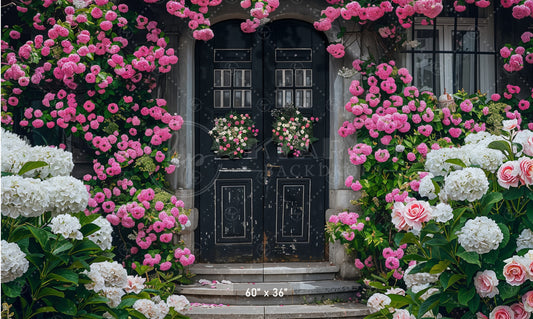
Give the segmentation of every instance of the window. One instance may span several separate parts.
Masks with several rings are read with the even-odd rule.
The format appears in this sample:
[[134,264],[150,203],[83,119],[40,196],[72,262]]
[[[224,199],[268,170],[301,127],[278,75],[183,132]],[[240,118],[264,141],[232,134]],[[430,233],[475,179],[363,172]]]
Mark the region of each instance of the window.
[[404,64],[412,72],[414,84],[418,89],[431,91],[440,96],[444,91],[453,92],[463,89],[468,92],[475,92],[479,90],[485,93],[492,93],[496,91],[496,62],[497,52],[494,35],[494,20],[489,8],[482,10],[475,8],[474,12],[467,17],[458,15],[436,18],[433,25],[422,25],[420,19],[416,19],[414,27],[408,32],[409,47],[404,50]]

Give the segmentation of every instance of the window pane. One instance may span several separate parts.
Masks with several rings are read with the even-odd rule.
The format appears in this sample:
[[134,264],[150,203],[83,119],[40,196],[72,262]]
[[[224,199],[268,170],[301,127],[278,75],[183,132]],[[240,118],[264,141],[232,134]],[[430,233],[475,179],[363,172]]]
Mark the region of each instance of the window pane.
[[223,93],[223,107],[231,107],[231,90],[224,90]]
[[275,76],[276,80],[276,87],[282,87],[283,85],[283,70],[276,70]]
[[236,108],[241,107],[243,106],[242,96],[242,91],[238,90],[235,90],[234,93],[234,107]]
[[235,70],[234,73],[234,87],[240,87],[244,86],[242,84],[243,73],[242,70]]
[[223,86],[226,87],[231,87],[231,70],[224,70],[223,73]]
[[311,108],[312,106],[312,90],[305,90],[305,97],[304,108]]
[[287,69],[288,70],[284,70],[284,86],[288,87],[292,87],[293,85],[293,70]]
[[300,69],[296,69],[295,72],[295,86],[300,87],[304,86],[304,70]]
[[244,107],[251,108],[252,105],[251,90],[247,90],[243,92],[245,92],[245,103]]
[[214,93],[214,106],[215,108],[219,108],[222,107],[221,98],[221,90],[215,90]]
[[251,70],[243,70],[244,74],[244,79],[243,86],[246,87],[251,87]]
[[455,85],[454,92],[458,90],[463,89],[468,92],[475,92],[476,88],[474,87],[475,83],[475,64],[476,62],[475,55],[471,54],[457,54],[456,58],[456,62],[454,68],[454,73],[453,71]]
[[221,87],[222,85],[222,74],[221,70],[215,70],[214,73],[214,87]]
[[303,107],[304,103],[304,90],[295,90],[295,106],[299,108]]

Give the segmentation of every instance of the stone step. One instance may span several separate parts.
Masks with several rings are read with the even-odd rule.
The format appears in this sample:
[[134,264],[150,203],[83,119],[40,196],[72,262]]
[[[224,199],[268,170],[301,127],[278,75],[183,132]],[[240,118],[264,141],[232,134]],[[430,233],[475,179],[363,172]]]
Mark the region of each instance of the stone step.
[[286,319],[299,318],[303,319],[320,318],[328,318],[361,319],[370,314],[367,307],[363,305],[355,303],[339,303],[328,305],[299,305],[255,306],[241,306],[205,305],[195,304],[182,314],[194,319]]
[[237,283],[221,283],[210,285],[204,285],[198,284],[181,286],[180,294],[185,295],[191,303],[199,303],[233,305],[294,305],[319,302],[327,300],[355,300],[355,295],[359,285],[353,281],[327,280],[321,280],[319,281],[281,282]]
[[195,277],[199,279],[215,280],[219,281],[226,280],[236,283],[261,282],[282,282],[332,280],[340,268],[327,262],[294,262],[292,263],[270,263],[242,264],[195,264],[189,270],[198,276]]

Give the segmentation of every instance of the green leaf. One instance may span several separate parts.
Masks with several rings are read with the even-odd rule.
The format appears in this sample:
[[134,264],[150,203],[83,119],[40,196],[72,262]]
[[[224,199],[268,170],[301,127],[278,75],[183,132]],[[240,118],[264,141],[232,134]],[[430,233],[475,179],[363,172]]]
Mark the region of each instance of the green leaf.
[[460,166],[461,167],[465,168],[467,167],[466,165],[462,160],[458,159],[449,159],[444,162]]
[[446,269],[451,263],[450,261],[446,260],[442,260],[437,264],[432,267],[429,272],[431,274],[438,274],[444,272]]
[[480,304],[480,298],[478,294],[475,294],[471,300],[468,303],[469,310],[473,313],[477,312],[478,309]]
[[46,296],[56,296],[62,298],[64,298],[64,293],[53,288],[49,287],[45,287],[40,290],[38,295],[35,297],[38,299],[42,298]]
[[47,304],[54,305],[57,311],[71,316],[75,316],[77,313],[77,308],[75,303],[71,300],[67,298],[61,298],[53,296],[51,296],[46,298],[48,302],[47,303]]
[[504,225],[506,224],[498,223],[498,225],[501,230],[503,235],[503,239],[501,243],[500,242],[500,247],[505,247],[508,243],[510,239],[510,234],[508,226]]
[[80,232],[86,237],[100,230],[100,226],[90,223],[88,224],[87,224],[82,227],[81,226]]
[[417,244],[419,241],[413,233],[409,232],[405,233],[404,234],[403,232],[404,236],[400,238],[400,244],[406,244],[404,243],[411,244]]
[[435,237],[431,239],[424,243],[430,246],[447,246],[449,243],[449,241],[444,238],[439,236],[440,237]]
[[479,254],[478,254],[474,252],[468,252],[464,251],[457,253],[457,257],[458,256],[468,263],[477,265],[481,268],[481,264],[479,258]]
[[22,166],[18,173],[20,176],[34,169],[40,168],[41,167],[48,166],[48,164],[46,162],[42,161],[28,161]]
[[71,242],[67,241],[63,241],[59,246],[52,251],[52,254],[55,255],[59,255],[59,254],[72,248],[73,246],[73,244]]
[[76,285],[78,284],[79,277],[78,274],[71,270],[67,269],[55,269],[54,272],[48,275],[49,278],[68,283],[72,283]]
[[450,287],[458,281],[463,279],[467,276],[459,274],[453,274],[443,286],[445,291],[447,289]]
[[481,211],[482,215],[488,215],[490,212],[495,203],[496,203],[503,200],[503,194],[499,192],[490,192],[483,196],[483,197],[481,201]]
[[24,287],[24,282],[20,280],[16,280],[8,283],[2,283],[1,286],[2,290],[2,294],[7,296],[13,298],[21,296],[23,285]]
[[46,231],[42,229],[34,227],[35,226],[29,225],[28,224],[28,228],[35,238],[40,245],[43,249],[43,250],[47,251],[49,250],[47,246],[48,240],[48,235]]
[[489,142],[488,148],[499,150],[507,154],[510,154],[511,152],[511,147],[509,143],[509,142],[498,140],[500,141],[494,141],[490,143]]
[[98,245],[93,242],[89,240],[82,240],[84,241],[79,241],[75,243],[72,253],[73,254],[75,254],[84,251],[92,251],[90,250],[96,251],[100,251],[101,249]]
[[432,295],[425,300],[420,306],[417,317],[421,318],[424,314],[438,306],[439,302],[440,296],[437,292],[436,294]]
[[512,286],[510,285],[506,282],[502,282],[498,285],[498,289],[500,293],[500,295],[499,296],[504,300],[517,296],[519,292],[520,288],[520,286]]
[[32,315],[34,315],[42,313],[48,313],[57,312],[57,311],[54,307],[50,306],[46,306],[48,307],[41,307],[34,312],[32,312]]
[[473,298],[476,292],[475,289],[475,287],[471,287],[470,289],[462,288],[458,291],[458,299],[459,303],[465,306],[468,306],[468,302]]

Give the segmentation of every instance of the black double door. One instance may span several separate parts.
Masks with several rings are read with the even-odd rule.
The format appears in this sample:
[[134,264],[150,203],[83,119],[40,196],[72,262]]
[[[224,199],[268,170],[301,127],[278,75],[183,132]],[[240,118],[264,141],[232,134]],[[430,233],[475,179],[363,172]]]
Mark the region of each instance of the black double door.
[[[199,210],[199,224],[196,236],[196,250],[201,262],[227,263],[234,262],[320,261],[324,259],[324,215],[328,193],[328,163],[326,155],[328,151],[328,98],[327,94],[328,62],[324,39],[310,24],[292,20],[283,20],[267,24],[256,33],[246,34],[240,30],[240,21],[231,20],[214,25],[215,38],[207,42],[198,42],[196,48],[196,100],[195,121],[196,125],[195,190],[196,206]],[[241,159],[218,158],[211,148],[213,141],[208,132],[213,128],[215,118],[225,117],[230,112],[249,114],[259,130],[258,144]],[[319,121],[314,124],[313,135],[319,139],[311,145],[309,152],[300,157],[284,156],[272,140],[273,109],[294,106],[306,117],[318,117]]]

